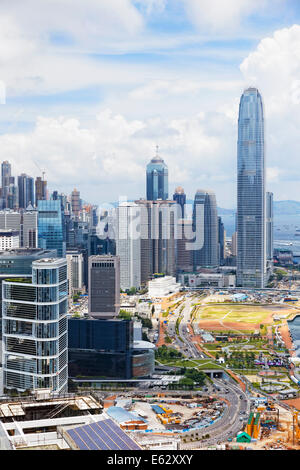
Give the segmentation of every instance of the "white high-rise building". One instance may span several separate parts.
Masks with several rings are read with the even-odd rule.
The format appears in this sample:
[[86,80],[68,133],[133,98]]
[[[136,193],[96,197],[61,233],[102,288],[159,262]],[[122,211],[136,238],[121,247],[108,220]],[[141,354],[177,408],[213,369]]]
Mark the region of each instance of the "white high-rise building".
[[130,289],[132,287],[140,288],[141,282],[141,245],[140,222],[140,217],[141,209],[136,203],[124,202],[117,209],[117,228],[116,249],[116,253],[120,258],[120,286],[122,290]]
[[32,280],[27,277],[3,281],[2,288],[3,297],[2,304],[2,324],[3,340],[2,355],[4,388],[22,391],[46,388],[54,392],[66,392],[68,377],[68,350],[67,319],[68,299],[67,264],[65,259],[51,258],[32,262]]
[[82,291],[84,287],[84,281],[83,277],[84,263],[83,254],[76,251],[68,251],[66,255],[67,265],[68,278],[69,282],[69,292],[70,296],[73,292]]
[[19,233],[18,231],[8,230],[1,230],[0,228],[0,251],[5,251],[10,249],[19,248],[20,246],[20,240]]

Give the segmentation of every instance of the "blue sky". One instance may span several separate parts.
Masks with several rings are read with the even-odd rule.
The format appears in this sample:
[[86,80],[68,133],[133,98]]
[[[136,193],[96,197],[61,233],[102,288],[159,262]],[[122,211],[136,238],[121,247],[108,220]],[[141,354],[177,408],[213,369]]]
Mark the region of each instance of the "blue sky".
[[24,171],[37,176],[36,161],[46,172],[49,188],[69,193],[76,185],[84,199],[96,203],[113,201],[125,195],[131,200],[145,195],[145,166],[154,153],[157,144],[170,170],[170,196],[178,185],[183,186],[191,199],[199,188],[215,190],[219,207],[234,207],[236,196],[236,148],[238,103],[243,89],[250,85],[259,87],[264,99],[266,122],[266,157],[268,189],[273,191],[275,200],[300,199],[299,190],[300,165],[298,156],[300,115],[300,6],[297,0],[149,0],[43,0],[43,9],[39,0],[25,0],[18,2],[2,0],[0,15],[0,80],[6,91],[5,104],[0,104],[0,159],[11,161],[15,175]]

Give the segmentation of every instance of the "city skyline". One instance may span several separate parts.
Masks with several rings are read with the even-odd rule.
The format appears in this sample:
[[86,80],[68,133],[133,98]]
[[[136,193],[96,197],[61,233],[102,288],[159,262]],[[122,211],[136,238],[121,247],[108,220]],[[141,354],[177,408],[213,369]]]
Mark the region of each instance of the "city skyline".
[[[300,5],[294,0],[258,1],[236,0],[223,4],[217,0],[197,2],[193,0],[118,1],[96,2],[88,0],[87,10],[92,13],[87,20],[90,27],[84,34],[78,19],[86,16],[78,5],[67,14],[67,2],[61,0],[58,15],[53,5],[46,0],[47,23],[35,7],[35,28],[23,13],[23,7],[17,9],[7,3],[3,7],[2,47],[0,57],[5,64],[0,79],[6,91],[5,99],[0,106],[0,159],[10,161],[16,172],[34,175],[37,166],[45,172],[50,187],[69,193],[78,186],[85,199],[95,204],[115,200],[120,193],[133,200],[144,193],[144,167],[154,155],[155,145],[159,145],[161,155],[169,167],[170,189],[180,185],[189,189],[193,195],[200,186],[214,190],[222,208],[235,207],[235,148],[237,137],[236,123],[239,97],[248,86],[258,86],[265,100],[269,190],[273,192],[276,200],[299,199],[297,181],[299,177],[297,150],[299,119],[299,61],[297,50],[300,34]],[[28,6],[34,7],[36,0],[27,0]]]

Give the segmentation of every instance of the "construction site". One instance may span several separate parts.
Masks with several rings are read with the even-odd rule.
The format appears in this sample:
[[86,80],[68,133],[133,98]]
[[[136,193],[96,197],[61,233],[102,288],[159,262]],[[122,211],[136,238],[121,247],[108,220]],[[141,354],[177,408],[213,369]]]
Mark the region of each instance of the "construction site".
[[244,449],[265,450],[300,450],[300,430],[298,414],[298,410],[292,410],[287,407],[276,404],[271,400],[266,399],[265,402],[258,404],[250,414],[244,431],[239,433],[233,443],[229,445],[227,443],[226,448],[230,448],[244,450]]

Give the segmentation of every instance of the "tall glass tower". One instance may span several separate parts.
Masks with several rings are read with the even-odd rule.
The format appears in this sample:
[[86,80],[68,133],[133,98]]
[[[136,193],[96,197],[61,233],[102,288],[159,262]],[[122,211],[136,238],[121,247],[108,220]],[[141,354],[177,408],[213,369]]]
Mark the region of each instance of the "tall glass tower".
[[3,304],[3,316],[2,320],[3,334],[2,356],[4,376],[4,388],[15,389],[19,391],[34,390],[41,388],[48,388],[55,392],[67,392],[68,370],[68,342],[67,327],[68,293],[67,266],[66,260],[55,258],[46,258],[32,262],[32,280],[28,278],[17,278],[4,281],[2,285]]
[[38,200],[38,243],[40,248],[47,249],[56,249],[58,257],[66,257],[66,244],[64,236],[64,215],[60,200]]
[[147,166],[146,175],[147,196],[147,200],[153,201],[158,199],[167,200],[168,198],[168,170],[167,166],[162,158],[158,154],[158,148],[157,153]]
[[195,250],[193,251],[194,265],[194,270],[196,270],[200,267],[211,267],[218,266],[218,222],[216,196],[212,191],[202,190],[198,190],[195,195],[193,211],[193,230],[196,235],[196,241]]
[[250,88],[244,91],[240,101],[238,128],[238,156],[237,207],[237,285],[250,288],[263,288],[266,281],[265,205],[265,173],[264,138],[264,118],[262,98],[257,88]]

